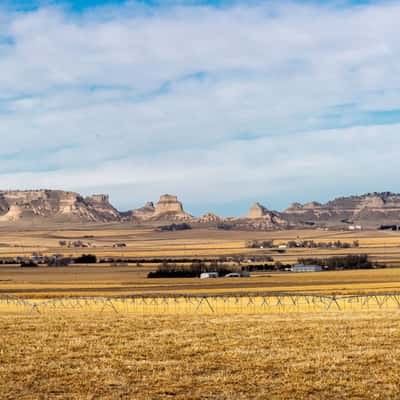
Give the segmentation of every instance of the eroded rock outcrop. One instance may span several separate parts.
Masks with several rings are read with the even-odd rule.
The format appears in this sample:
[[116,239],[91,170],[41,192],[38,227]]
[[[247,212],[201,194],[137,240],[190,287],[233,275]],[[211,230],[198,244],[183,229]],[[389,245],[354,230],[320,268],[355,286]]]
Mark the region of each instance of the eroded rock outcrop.
[[155,212],[155,216],[166,214],[182,215],[183,216],[186,214],[183,209],[183,205],[179,200],[178,202],[177,196],[168,194],[167,194],[160,196],[160,198],[156,205]]
[[144,207],[134,210],[130,213],[131,219],[135,219],[139,221],[147,221],[170,220],[176,221],[185,220],[191,220],[194,218],[192,216],[185,212],[182,204],[175,195],[166,194],[161,196],[155,207],[152,202],[148,202]]
[[217,223],[221,222],[225,220],[225,218],[219,216],[211,212],[208,212],[202,216],[199,218],[198,218],[196,222],[203,224]]
[[131,216],[135,219],[144,220],[148,219],[154,216],[155,210],[154,203],[152,202],[147,202],[143,207],[136,209],[131,212]]
[[248,216],[241,218],[226,218],[220,217],[210,212],[197,219],[186,213],[182,204],[175,195],[163,194],[155,206],[152,202],[146,203],[144,207],[123,213],[114,208],[110,203],[108,195],[98,194],[86,197],[74,192],[55,190],[31,190],[23,191],[15,190],[13,191],[0,191],[0,223],[21,221],[42,220],[48,222],[112,222],[125,221],[133,223],[159,223],[159,221],[184,222],[214,226],[223,225],[240,229],[265,230],[312,227],[345,227],[353,225],[373,228],[383,225],[400,225],[400,195],[388,192],[378,193],[370,193],[359,196],[340,197],[324,204],[313,202],[303,204],[294,203],[283,212],[271,211],[259,203],[255,203],[250,209]]
[[53,220],[56,222],[100,222],[117,221],[121,218],[119,212],[109,204],[108,196],[104,195],[96,195],[85,198],[77,193],[58,190],[33,190],[31,191],[4,191],[0,192],[0,222],[7,222],[36,219]]
[[248,217],[243,220],[247,220],[247,224],[253,228],[251,229],[256,229],[265,230],[285,228],[289,226],[286,220],[279,215],[281,214],[275,211],[271,211],[263,205],[257,202],[252,205],[249,211]]
[[366,227],[375,227],[385,223],[395,223],[400,222],[400,195],[387,192],[380,193],[370,193],[358,196],[341,197],[323,204],[315,202],[309,203],[302,205],[298,203],[293,204],[280,215],[292,223],[300,223],[305,222],[312,223],[318,226],[341,226],[345,227],[346,225],[356,223]]
[[248,218],[252,219],[261,218],[262,218],[269,215],[269,210],[258,202],[256,202],[250,209],[249,211]]
[[96,195],[89,196],[84,199],[88,205],[93,211],[93,215],[96,221],[101,219],[105,222],[110,221],[117,221],[121,218],[120,214],[118,210],[112,206],[109,200],[109,195],[101,194],[94,194]]

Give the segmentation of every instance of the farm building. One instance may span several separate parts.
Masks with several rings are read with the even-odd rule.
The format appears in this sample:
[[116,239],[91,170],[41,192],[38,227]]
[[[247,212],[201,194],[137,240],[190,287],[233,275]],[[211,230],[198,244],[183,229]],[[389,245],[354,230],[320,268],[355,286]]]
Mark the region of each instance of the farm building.
[[323,268],[321,266],[317,265],[311,265],[297,264],[292,267],[292,272],[318,272],[323,270]]
[[242,277],[241,276],[241,274],[236,272],[231,272],[233,273],[229,273],[225,275],[225,277],[230,278]]
[[220,277],[219,276],[218,272],[208,272],[204,273],[201,273],[200,278],[201,279],[216,278]]
[[115,243],[114,245],[113,243],[113,248],[124,248],[128,246],[124,243]]

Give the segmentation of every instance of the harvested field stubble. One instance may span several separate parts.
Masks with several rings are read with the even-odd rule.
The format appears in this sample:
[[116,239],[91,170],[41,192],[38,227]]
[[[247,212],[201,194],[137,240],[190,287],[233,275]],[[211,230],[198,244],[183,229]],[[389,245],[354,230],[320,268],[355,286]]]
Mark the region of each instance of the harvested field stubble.
[[216,295],[165,294],[137,295],[126,297],[72,297],[32,300],[26,300],[0,295],[0,315],[13,313],[30,314],[34,313],[52,315],[62,315],[74,313],[103,313],[112,312],[116,314],[131,314],[135,315],[142,314],[148,315],[155,314],[213,314],[217,315],[226,314],[252,314],[329,312],[386,311],[400,312],[400,294],[373,294],[342,296],[333,296],[290,293],[274,293],[268,292],[240,293],[234,294]]
[[[0,227],[0,257],[30,256],[34,251],[48,256],[59,252],[67,256],[78,256],[85,252],[96,254],[99,258],[116,257],[140,258],[175,257],[179,258],[232,256],[243,255],[270,255],[276,261],[293,263],[300,257],[318,256],[322,257],[361,252],[369,254],[374,261],[385,263],[391,266],[400,266],[400,237],[399,232],[370,230],[356,232],[344,231],[300,230],[272,231],[261,232],[253,231],[223,231],[215,229],[199,228],[185,231],[171,232],[156,232],[153,227],[142,228],[121,224],[117,226],[98,225],[77,227],[64,225],[62,230],[54,226],[42,227],[15,226],[12,230],[9,225]],[[251,249],[246,247],[246,242],[250,240],[273,240],[276,245],[285,244],[289,241],[308,240],[325,243],[339,240],[350,244],[356,239],[361,247],[348,249],[290,248],[281,254],[267,249]],[[68,247],[59,243],[75,241],[85,242],[89,247],[83,248]],[[114,243],[123,243],[127,246],[122,249],[113,247]]]
[[400,356],[400,313],[347,313],[336,313],[214,316],[196,315],[156,315],[127,317],[108,314],[96,315],[80,314],[61,317],[8,315],[0,318],[0,398],[5,399],[45,399],[49,398],[100,399],[271,399],[398,399]]
[[222,278],[218,279],[174,278],[146,279],[141,268],[133,267],[119,267],[114,268],[98,266],[90,267],[75,267],[41,268],[24,269],[16,266],[0,267],[0,294],[10,294],[29,299],[38,299],[71,296],[99,296],[128,295],[133,293],[166,292],[191,293],[213,293],[247,291],[272,291],[301,292],[327,294],[351,294],[395,292],[400,293],[400,270],[396,268],[388,269],[340,271],[333,271],[310,273],[253,273],[252,278]]

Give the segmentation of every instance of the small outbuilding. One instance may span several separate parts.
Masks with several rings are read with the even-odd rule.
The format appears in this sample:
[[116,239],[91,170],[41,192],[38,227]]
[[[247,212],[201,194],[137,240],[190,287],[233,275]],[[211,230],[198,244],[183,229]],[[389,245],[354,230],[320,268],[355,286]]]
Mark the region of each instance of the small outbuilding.
[[200,279],[216,278],[220,277],[219,276],[218,272],[204,272],[206,273],[201,273],[200,275]]
[[240,278],[241,276],[241,274],[237,272],[231,272],[233,273],[229,273],[225,275],[225,277],[230,278]]
[[317,265],[313,265],[297,264],[292,267],[292,272],[319,272],[323,270],[323,269],[321,266]]

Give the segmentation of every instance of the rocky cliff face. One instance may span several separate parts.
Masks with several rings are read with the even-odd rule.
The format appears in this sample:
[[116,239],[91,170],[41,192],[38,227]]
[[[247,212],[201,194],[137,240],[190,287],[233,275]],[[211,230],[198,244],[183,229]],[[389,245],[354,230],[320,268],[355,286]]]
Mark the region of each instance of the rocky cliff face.
[[225,219],[211,212],[208,212],[202,216],[195,221],[199,223],[202,224],[209,224],[223,222]]
[[244,228],[262,230],[315,227],[340,228],[345,228],[355,225],[367,228],[375,228],[385,224],[400,224],[400,194],[395,194],[388,192],[382,193],[370,193],[365,195],[344,197],[338,198],[323,204],[314,201],[305,204],[293,203],[289,208],[282,212],[271,211],[259,203],[256,203],[250,208],[248,216],[244,218],[236,219],[235,225]]
[[250,208],[248,218],[253,219],[261,218],[265,217],[269,215],[269,212],[267,208],[260,204],[260,203],[257,202]]
[[144,206],[138,209],[133,210],[130,214],[131,218],[134,219],[141,220],[145,220],[149,219],[154,216],[155,212],[154,202],[147,202]]
[[148,202],[144,207],[125,213],[121,213],[110,204],[108,195],[100,194],[84,197],[77,193],[57,190],[39,190],[17,191],[0,191],[0,222],[26,221],[37,220],[60,222],[101,222],[134,221],[138,222],[147,221],[169,220],[174,221],[192,220],[194,218],[186,213],[183,208],[182,203],[178,201],[177,197],[172,195],[162,195],[155,207],[152,202]]
[[178,216],[187,216],[183,209],[182,202],[178,201],[177,196],[173,195],[166,194],[161,196],[156,205],[155,212],[155,216],[159,216],[167,214]]
[[146,203],[144,207],[125,213],[119,212],[110,204],[108,196],[100,194],[84,197],[77,193],[57,190],[43,190],[17,191],[0,191],[0,223],[7,222],[41,220],[51,222],[107,222],[128,221],[140,223],[164,221],[185,221],[195,224],[205,224],[212,226],[225,222],[240,229],[263,230],[313,227],[340,227],[345,228],[354,224],[360,225],[367,228],[375,228],[384,224],[391,224],[400,225],[400,195],[387,192],[337,198],[324,204],[313,202],[302,204],[296,202],[283,212],[271,211],[259,203],[255,203],[250,209],[248,216],[241,218],[222,218],[210,212],[201,217],[196,218],[185,212],[182,204],[175,195],[162,195],[156,205],[151,202]]
[[157,221],[161,220],[182,221],[186,221],[193,220],[193,217],[184,211],[182,203],[178,200],[177,196],[173,195],[166,194],[161,196],[155,207],[152,202],[148,202],[143,208],[136,209],[129,213],[128,218],[129,219],[141,221]]
[[87,205],[89,209],[91,209],[95,221],[102,220],[102,222],[112,221],[116,221],[120,220],[121,216],[118,210],[113,207],[110,203],[108,195],[100,194],[89,196],[84,199],[84,201]]
[[324,204],[313,202],[302,205],[298,203],[293,204],[281,214],[284,218],[293,223],[301,223],[305,222],[323,226],[358,224],[368,227],[375,227],[381,224],[388,223],[400,223],[400,194],[395,194],[388,192],[382,193],[370,193],[363,195],[337,198]]
[[36,219],[49,220],[53,220],[57,222],[69,221],[80,222],[97,222],[118,221],[120,217],[118,211],[111,206],[106,195],[96,195],[85,198],[76,193],[56,190],[36,190],[34,191],[4,191],[0,192],[0,222],[5,222]]
[[289,223],[276,211],[271,211],[261,204],[256,202],[250,209],[247,217],[239,219],[241,225],[246,226],[250,229],[259,230],[283,229],[289,227]]

